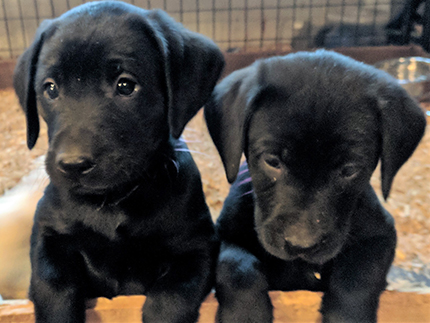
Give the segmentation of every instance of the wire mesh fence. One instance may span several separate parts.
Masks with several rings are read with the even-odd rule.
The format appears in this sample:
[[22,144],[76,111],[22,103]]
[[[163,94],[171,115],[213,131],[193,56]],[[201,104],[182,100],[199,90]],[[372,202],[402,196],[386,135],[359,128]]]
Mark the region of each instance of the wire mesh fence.
[[[382,45],[387,42],[383,26],[401,10],[404,0],[130,0],[125,1],[146,9],[160,8],[164,10],[191,30],[201,33],[211,38],[225,51],[252,51],[300,49],[319,47]],[[31,42],[37,26],[45,19],[56,17],[68,10],[87,1],[83,0],[0,0],[0,58],[16,58]]]

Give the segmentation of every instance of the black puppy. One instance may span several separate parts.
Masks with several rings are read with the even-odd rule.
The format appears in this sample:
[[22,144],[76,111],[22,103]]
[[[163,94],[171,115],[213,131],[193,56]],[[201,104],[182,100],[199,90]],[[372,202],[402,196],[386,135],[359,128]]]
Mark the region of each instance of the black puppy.
[[38,30],[35,41],[19,60],[15,73],[14,85],[27,117],[28,145],[31,150],[37,140],[39,129],[38,111],[47,122],[49,139],[46,167],[51,180],[37,208],[31,242],[32,271],[30,296],[35,305],[36,322],[85,322],[85,299],[99,296],[112,297],[121,294],[145,294],[147,298],[143,310],[143,322],[196,322],[201,301],[211,289],[217,250],[213,225],[204,197],[199,173],[184,143],[178,139],[185,125],[209,97],[224,65],[223,55],[212,41],[187,30],[160,11],[148,11],[120,2],[101,2],[82,5],[53,20],[44,22]]
[[[382,206],[369,183],[372,173],[381,158],[382,186],[383,196],[387,199],[395,173],[411,155],[423,134],[426,122],[422,110],[390,76],[369,66],[332,52],[318,51],[314,53],[300,53],[258,61],[249,67],[232,73],[218,85],[204,110],[209,130],[223,161],[229,182],[234,181],[217,224],[217,229],[222,242],[218,263],[216,289],[220,306],[217,313],[219,322],[272,322],[272,308],[267,290],[291,290],[304,289],[324,292],[321,310],[324,322],[375,322],[380,293],[386,288],[386,275],[394,256],[396,237],[393,219]],[[239,168],[242,151],[248,160]]]

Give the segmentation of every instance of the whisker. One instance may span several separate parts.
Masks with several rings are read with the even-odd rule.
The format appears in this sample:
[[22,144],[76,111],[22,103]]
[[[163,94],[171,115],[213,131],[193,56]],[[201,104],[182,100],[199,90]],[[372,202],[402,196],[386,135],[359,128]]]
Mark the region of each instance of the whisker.
[[101,204],[100,207],[99,207],[95,210],[100,211],[102,209],[104,209],[102,208],[106,205],[107,199],[107,194],[104,198],[104,199]]
[[33,178],[33,180],[31,180],[31,189],[34,190],[40,190],[47,186],[49,182],[49,176],[46,171],[45,164],[45,155],[37,157],[34,161],[33,159],[32,165],[35,166],[28,176],[28,178]]
[[48,176],[46,175],[48,174],[38,174],[33,184],[32,185],[32,189],[35,190],[41,190],[48,185],[49,181],[50,181]]
[[115,206],[117,205],[121,202],[126,199],[134,192],[138,189],[140,185],[136,185],[135,187],[124,196],[119,199],[112,204]]
[[170,159],[171,161],[174,165],[176,169],[177,175],[179,172],[179,166],[177,162],[173,159]]

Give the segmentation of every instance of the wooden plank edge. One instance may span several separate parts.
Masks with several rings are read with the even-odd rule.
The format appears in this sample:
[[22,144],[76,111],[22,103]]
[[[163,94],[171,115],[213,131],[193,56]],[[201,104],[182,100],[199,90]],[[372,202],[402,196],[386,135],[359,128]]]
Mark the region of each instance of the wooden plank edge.
[[[378,314],[378,322],[389,323],[407,323],[430,322],[430,294],[423,294],[391,291],[387,291],[382,294],[380,308]],[[319,308],[322,294],[305,291],[296,292],[271,292],[270,294],[274,308],[275,323],[298,322],[320,322]],[[145,296],[121,296],[110,300],[103,298],[93,300],[88,303],[87,318],[88,323],[104,322],[113,323],[140,322],[141,309],[145,299]],[[0,323],[25,323],[34,322],[34,313],[33,304],[28,300],[14,300],[0,302]],[[210,294],[201,306],[199,323],[213,323],[218,304],[213,294]]]

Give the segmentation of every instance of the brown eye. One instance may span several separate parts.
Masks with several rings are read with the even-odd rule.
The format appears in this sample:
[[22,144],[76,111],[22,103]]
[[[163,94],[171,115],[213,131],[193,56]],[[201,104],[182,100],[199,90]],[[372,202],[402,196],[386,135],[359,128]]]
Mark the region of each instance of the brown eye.
[[136,89],[136,87],[137,83],[127,78],[120,78],[117,83],[116,88],[117,86],[117,93],[122,96],[130,96]]
[[46,82],[44,86],[44,96],[52,100],[54,100],[59,97],[59,92],[58,88],[56,84],[52,82]]
[[285,166],[280,158],[276,155],[268,153],[263,153],[260,159],[261,170],[262,169],[266,175],[273,183],[276,182],[278,178],[284,174],[285,170]]
[[351,179],[355,177],[358,173],[359,171],[359,169],[356,165],[352,164],[346,164],[341,168],[340,173],[341,177],[342,177],[345,179]]
[[266,165],[272,168],[276,169],[280,169],[281,167],[281,163],[280,159],[276,156],[271,154],[265,154],[263,158]]

